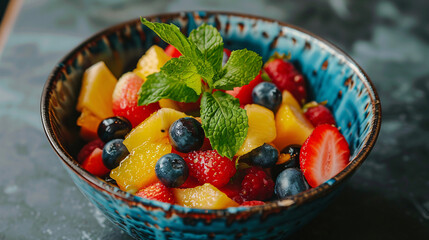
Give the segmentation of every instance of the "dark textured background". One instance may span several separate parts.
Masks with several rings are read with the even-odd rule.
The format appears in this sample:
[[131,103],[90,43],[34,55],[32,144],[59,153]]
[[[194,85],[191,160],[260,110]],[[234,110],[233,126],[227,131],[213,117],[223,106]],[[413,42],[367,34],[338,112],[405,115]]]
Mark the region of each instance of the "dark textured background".
[[39,101],[43,85],[51,71],[60,58],[86,38],[105,27],[143,15],[149,15],[161,12],[198,9],[235,11],[254,14],[281,20],[303,27],[331,41],[345,50],[363,67],[372,79],[380,95],[383,109],[383,122],[379,139],[371,155],[340,195],[322,214],[293,236],[292,239],[429,239],[429,116],[428,111],[429,91],[429,1],[327,0],[314,1],[246,0],[195,1],[187,0],[162,1],[68,0],[26,0],[0,59],[0,119],[1,123],[0,148],[0,239],[129,239],[88,202],[72,183],[50,146],[42,130],[39,114]]

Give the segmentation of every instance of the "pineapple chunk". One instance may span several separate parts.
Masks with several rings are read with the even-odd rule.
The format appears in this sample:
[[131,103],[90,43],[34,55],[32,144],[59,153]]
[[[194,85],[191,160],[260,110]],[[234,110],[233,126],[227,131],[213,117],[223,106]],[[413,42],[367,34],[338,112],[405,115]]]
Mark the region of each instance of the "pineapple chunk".
[[111,171],[110,176],[111,178],[115,179],[119,187],[123,190],[134,194],[139,190],[157,181],[158,179],[155,173],[155,165],[159,158],[166,154],[170,153],[172,148],[167,138],[157,143],[147,141],[138,147],[131,151],[129,155],[123,160],[119,166]]
[[295,98],[289,91],[285,90],[284,90],[282,94],[282,104],[286,104],[290,106],[292,106],[299,110],[301,110],[301,107],[297,100]]
[[175,121],[179,119],[188,116],[181,112],[168,108],[162,108],[153,114],[141,123],[130,132],[126,137],[123,143],[127,148],[130,152],[142,144],[146,142],[150,142],[155,143],[160,142],[166,139],[168,140],[168,131],[171,124]]
[[276,127],[275,122],[274,115],[272,111],[262,106],[255,104],[249,104],[244,107],[247,113],[249,126],[247,135],[245,140],[243,144],[239,150],[236,155],[239,156],[243,155],[260,146],[266,143],[273,141],[276,137]]
[[98,130],[99,123],[103,120],[92,114],[92,112],[86,108],[83,108],[81,114],[77,120],[77,125],[81,127],[80,131],[80,135],[84,140],[89,141],[94,140],[98,138],[97,130]]
[[107,67],[104,62],[101,61],[93,65],[85,71],[76,109],[81,112],[84,108],[88,109],[91,113],[101,119],[107,118],[113,116],[112,107],[112,94],[116,84],[117,80],[110,71]]
[[172,190],[175,197],[176,203],[183,206],[192,208],[207,209],[221,209],[231,207],[236,207],[240,205],[232,200],[225,194],[209,183],[205,183],[204,185],[193,188],[180,189],[176,188]]
[[312,132],[313,128],[312,124],[308,121],[300,109],[298,109],[293,106],[286,103],[281,105],[276,115],[276,122],[277,136],[273,142],[276,147],[280,150],[289,145],[293,144],[297,144],[302,145],[304,142]]
[[148,75],[158,72],[159,72],[161,68],[171,57],[166,54],[163,49],[158,46],[154,45],[152,47],[148,49],[144,55],[142,56],[138,62],[136,70],[135,68],[133,72],[140,76],[144,81]]

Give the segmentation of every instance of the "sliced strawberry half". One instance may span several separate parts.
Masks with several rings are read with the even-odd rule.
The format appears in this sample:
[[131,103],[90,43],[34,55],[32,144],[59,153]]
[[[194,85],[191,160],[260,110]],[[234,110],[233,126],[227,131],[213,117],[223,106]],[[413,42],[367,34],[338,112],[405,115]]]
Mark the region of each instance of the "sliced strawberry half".
[[300,166],[306,180],[311,187],[316,187],[321,184],[332,178],[346,167],[349,162],[350,154],[349,146],[346,140],[336,127],[328,124],[324,124],[315,128],[312,133],[303,144],[300,153]]
[[171,57],[173,58],[177,58],[181,56],[182,54],[172,45],[168,45],[165,49],[165,53]]
[[253,103],[252,96],[252,92],[254,87],[263,81],[261,77],[261,74],[259,74],[248,84],[241,87],[236,87],[232,90],[229,90],[225,92],[239,99],[240,105],[244,105]]
[[151,115],[154,112],[160,109],[159,102],[154,103],[144,106],[138,106],[138,94],[141,87],[144,81],[137,75],[133,73],[125,73],[119,80],[115,87],[113,94],[113,112],[116,116],[120,116],[124,117],[130,121],[133,127],[137,126],[141,122]]
[[92,152],[83,162],[82,164],[82,168],[83,168],[92,174],[97,176],[100,177],[106,176],[110,171],[110,169],[106,168],[103,163],[102,158],[102,149],[101,149],[97,147]]

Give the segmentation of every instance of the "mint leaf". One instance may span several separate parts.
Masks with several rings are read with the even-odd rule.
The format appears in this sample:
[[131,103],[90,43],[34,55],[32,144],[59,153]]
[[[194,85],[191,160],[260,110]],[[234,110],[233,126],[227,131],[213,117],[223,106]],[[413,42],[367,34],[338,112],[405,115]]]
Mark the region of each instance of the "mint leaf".
[[209,139],[213,149],[216,149],[221,156],[225,156],[231,159],[237,152],[243,143],[247,135],[248,127],[248,118],[245,110],[240,108],[239,100],[230,95],[220,91],[217,91],[212,94],[204,91],[201,101],[201,112],[202,126],[206,135]]
[[179,28],[175,24],[153,23],[148,21],[144,18],[141,18],[141,22],[156,33],[158,36],[166,42],[174,46],[177,50],[181,52],[183,56],[189,59],[195,66],[199,74],[205,79],[211,81],[214,75],[214,71],[210,63],[206,62],[204,56],[195,44],[183,35]]
[[160,72],[148,76],[141,89],[138,101],[138,105],[146,105],[166,98],[181,102],[196,102],[201,94],[201,77],[197,74],[195,66],[187,59],[183,57],[178,58],[173,58],[170,60],[162,67]]
[[219,71],[222,67],[223,49],[223,40],[221,35],[216,28],[210,25],[204,24],[195,29],[190,33],[189,38],[198,48],[202,53],[205,60],[206,61],[211,64],[211,65],[215,71]]
[[225,65],[222,70],[223,74],[216,82],[215,80],[213,87],[216,89],[231,90],[235,87],[240,87],[247,84],[256,77],[259,73],[261,69],[262,65],[262,57],[256,53],[252,51],[245,49],[237,50],[232,52],[230,57],[228,61]]

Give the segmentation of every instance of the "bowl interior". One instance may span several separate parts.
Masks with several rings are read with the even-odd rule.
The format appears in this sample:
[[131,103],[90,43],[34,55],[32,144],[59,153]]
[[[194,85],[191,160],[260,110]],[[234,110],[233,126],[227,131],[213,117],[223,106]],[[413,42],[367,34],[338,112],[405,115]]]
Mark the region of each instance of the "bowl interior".
[[[319,102],[327,100],[327,105],[334,113],[338,126],[350,145],[352,163],[343,171],[326,184],[325,189],[330,187],[356,169],[365,159],[375,142],[380,126],[380,104],[376,93],[371,83],[363,71],[344,53],[329,43],[299,28],[267,19],[246,15],[223,13],[197,12],[166,14],[147,18],[151,21],[168,22],[178,25],[185,34],[205,22],[217,27],[224,38],[225,47],[232,50],[245,48],[255,51],[261,55],[265,61],[275,52],[288,55],[290,59],[303,73],[307,79],[310,98]],[[64,162],[86,178],[93,182],[97,180],[80,167],[74,159],[84,142],[79,138],[76,122],[78,113],[75,108],[83,74],[88,67],[101,60],[105,62],[115,76],[119,77],[124,72],[132,70],[141,56],[151,46],[155,44],[165,47],[165,43],[160,40],[153,32],[142,25],[139,20],[134,20],[110,28],[93,36],[76,48],[63,59],[54,70],[45,86],[41,104],[42,120],[45,131],[51,143]],[[310,190],[305,197],[318,195],[318,190]],[[295,196],[290,199],[295,200],[301,196]]]

